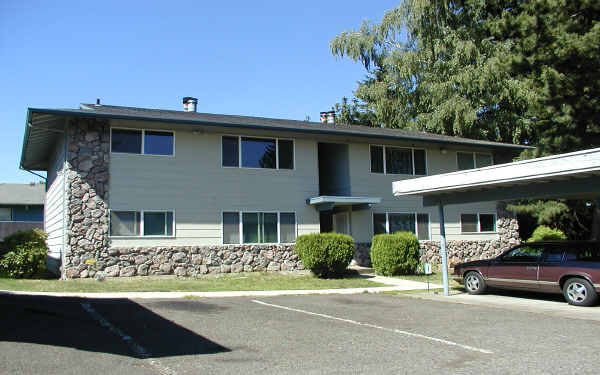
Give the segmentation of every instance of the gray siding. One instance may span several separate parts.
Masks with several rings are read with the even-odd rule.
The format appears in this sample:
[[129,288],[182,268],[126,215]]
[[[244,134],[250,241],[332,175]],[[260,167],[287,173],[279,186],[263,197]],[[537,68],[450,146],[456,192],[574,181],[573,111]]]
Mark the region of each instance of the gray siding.
[[[404,179],[416,178],[415,176],[398,174],[388,175],[370,172],[370,153],[369,144],[363,143],[352,143],[350,147],[350,157],[352,193],[356,196],[382,197],[382,202],[374,206],[372,211],[356,211],[352,213],[352,234],[357,242],[370,242],[373,235],[372,213],[394,212],[399,213],[428,213],[430,220],[430,235],[432,240],[439,239],[439,216],[437,207],[423,208],[421,197],[393,197],[392,192],[392,182]],[[445,207],[446,232],[448,240],[489,240],[498,238],[497,233],[477,233],[461,234],[460,229],[460,213],[496,213],[496,202],[485,202],[465,205],[453,205]],[[415,144],[414,148],[426,148],[427,168],[428,175],[457,171],[456,156],[456,150],[446,150],[444,155],[438,147],[434,148]],[[410,144],[394,143],[385,145],[407,147],[414,147]]]
[[[319,219],[316,210],[306,205],[305,199],[318,195],[317,150],[315,141],[295,139],[295,170],[252,169],[242,168],[225,168],[221,166],[221,134],[210,133],[177,131],[175,135],[175,156],[163,156],[123,154],[111,153],[110,174],[110,209],[115,210],[173,210],[175,214],[175,238],[124,238],[112,237],[111,242],[112,247],[126,246],[197,245],[222,244],[222,211],[270,211],[295,212],[298,235],[319,231]],[[114,128],[119,126],[119,122],[111,124]],[[238,135],[254,135],[244,133]]]
[[[213,129],[200,129],[194,132],[177,127],[175,134],[175,156],[136,155],[111,153],[109,207],[114,210],[172,210],[176,219],[175,237],[151,237],[111,238],[111,247],[136,246],[185,246],[222,244],[222,211],[266,211],[295,212],[298,235],[320,231],[319,213],[305,203],[305,199],[319,195],[318,142],[348,144],[350,188],[353,196],[382,197],[382,203],[374,206],[372,210],[354,211],[351,216],[351,232],[357,242],[370,242],[373,234],[372,212],[417,212],[430,214],[430,238],[436,240],[439,234],[439,222],[437,208],[422,208],[421,198],[397,198],[392,196],[392,181],[415,176],[374,174],[370,172],[370,144],[382,144],[379,140],[371,142],[363,138],[295,136],[295,170],[228,168],[221,167],[221,135],[277,137],[277,133],[221,128],[222,134]],[[446,207],[447,236],[449,240],[488,240],[497,238],[497,233],[477,234],[460,234],[460,213],[496,213],[495,202],[485,203]],[[422,148],[426,149],[428,175],[456,171],[456,151],[489,151],[485,149],[455,149],[446,147],[443,154],[439,145],[390,142],[385,145]],[[168,129],[160,124],[112,120],[111,127]],[[290,139],[290,133],[285,133],[281,138]]]
[[64,249],[65,227],[64,229],[65,222],[64,218],[65,212],[65,158],[63,141],[56,145],[55,152],[52,159],[51,167],[48,172],[44,213],[44,229],[47,234],[48,258],[47,264],[50,270],[55,273],[58,273],[58,269]]

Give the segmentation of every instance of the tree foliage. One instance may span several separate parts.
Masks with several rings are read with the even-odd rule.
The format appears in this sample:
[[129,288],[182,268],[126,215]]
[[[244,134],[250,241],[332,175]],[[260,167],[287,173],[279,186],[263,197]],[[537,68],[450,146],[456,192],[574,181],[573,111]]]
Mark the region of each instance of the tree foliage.
[[[359,83],[352,99],[343,98],[335,107],[342,122],[407,129],[478,139],[535,145],[537,149],[524,152],[521,159],[600,147],[600,0],[403,0],[399,6],[385,13],[381,23],[364,22],[358,30],[342,32],[331,41],[330,48],[334,56],[350,58],[363,64],[367,71],[365,79]],[[592,227],[600,237],[600,213],[592,225],[592,210],[583,201],[551,202],[528,201],[519,205],[518,212],[535,214],[537,222],[559,227],[571,238],[587,238]]]
[[358,86],[351,101],[343,100],[336,108],[340,117],[347,122],[377,126],[394,127],[497,141],[534,144],[539,147],[534,154],[542,155],[592,147],[600,144],[599,118],[600,114],[600,2],[592,0],[532,0],[528,1],[484,0],[404,0],[398,7],[386,12],[380,24],[365,21],[359,30],[342,32],[330,42],[334,56],[350,58],[363,64],[368,74]]

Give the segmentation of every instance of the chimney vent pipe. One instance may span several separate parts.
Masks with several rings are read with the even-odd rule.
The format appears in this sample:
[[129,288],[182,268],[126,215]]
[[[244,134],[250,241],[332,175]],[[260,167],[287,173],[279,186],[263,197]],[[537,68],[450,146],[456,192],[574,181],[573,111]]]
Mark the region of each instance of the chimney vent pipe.
[[198,100],[197,98],[189,97],[184,97],[183,100],[184,111],[187,112],[196,112],[197,104]]
[[320,122],[322,123],[326,123],[327,121],[327,115],[328,113],[324,111],[322,112],[320,112]]
[[334,124],[335,122],[335,111],[330,111],[326,113],[327,115],[327,123],[330,124]]

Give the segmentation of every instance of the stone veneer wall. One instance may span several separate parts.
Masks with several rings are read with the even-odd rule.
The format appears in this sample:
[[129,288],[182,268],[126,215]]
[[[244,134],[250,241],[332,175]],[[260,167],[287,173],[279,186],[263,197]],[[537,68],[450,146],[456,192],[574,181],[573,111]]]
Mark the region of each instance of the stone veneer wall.
[[109,239],[108,234],[108,196],[110,145],[110,130],[108,122],[104,120],[84,119],[76,119],[71,122],[67,128],[67,153],[66,157],[67,179],[67,241],[62,268],[62,276],[67,278],[82,277],[89,273],[88,269],[95,267],[93,263],[108,256]]
[[191,246],[124,248],[112,248],[108,250],[108,254],[85,272],[80,273],[79,277],[93,277],[96,271],[104,271],[106,276],[137,276],[158,275],[197,276],[212,273],[228,273],[270,271],[292,271],[305,269],[296,254],[294,245],[220,245],[218,246]]
[[[498,218],[496,224],[497,227],[498,239],[478,241],[469,240],[447,241],[447,251],[448,263],[450,267],[459,263],[473,260],[488,259],[496,256],[511,247],[519,243],[519,231],[517,219],[509,212],[505,210],[506,204],[502,202],[497,205]],[[424,262],[428,262],[436,264],[441,264],[440,248],[440,241],[420,241],[421,259]],[[371,266],[370,257],[370,243],[361,243],[356,245],[355,254],[354,258],[360,266]]]

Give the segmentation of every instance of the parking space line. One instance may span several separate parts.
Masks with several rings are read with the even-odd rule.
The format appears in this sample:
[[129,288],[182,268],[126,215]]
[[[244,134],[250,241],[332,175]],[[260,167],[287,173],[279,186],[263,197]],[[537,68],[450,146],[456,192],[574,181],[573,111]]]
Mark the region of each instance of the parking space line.
[[373,324],[360,322],[349,319],[341,318],[325,314],[317,313],[285,306],[267,303],[259,300],[251,300],[252,302],[266,306],[305,314],[348,323],[360,326],[377,329],[385,331],[419,338],[461,348],[466,350],[478,352],[486,354],[493,354],[492,351],[458,343],[447,340],[411,332],[379,326]]
[[118,336],[138,355],[144,360],[148,361],[148,363],[162,374],[165,375],[175,375],[178,374],[155,359],[151,359],[152,354],[134,341],[132,337],[128,335],[120,329],[112,324],[93,308],[90,303],[83,303],[82,301],[81,305],[101,326],[108,329],[112,333]]

